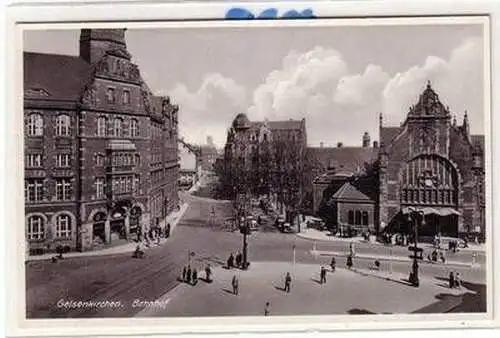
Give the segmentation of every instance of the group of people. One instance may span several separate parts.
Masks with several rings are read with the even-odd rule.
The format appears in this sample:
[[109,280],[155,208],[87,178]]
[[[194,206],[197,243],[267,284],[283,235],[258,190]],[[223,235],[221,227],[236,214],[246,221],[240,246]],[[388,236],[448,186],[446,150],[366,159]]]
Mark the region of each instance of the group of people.
[[239,252],[238,252],[235,257],[232,252],[227,261],[227,265],[228,269],[231,269],[235,267],[238,268],[242,268],[243,262],[243,257],[241,253]]
[[[199,279],[198,272],[195,268],[191,268],[191,267],[188,263],[188,266],[184,266],[183,270],[182,271],[182,276],[181,278],[182,282],[188,283],[189,284],[196,285]],[[210,265],[205,266],[205,280],[208,284],[212,282],[212,270]]]
[[446,263],[446,259],[442,251],[440,251],[438,252],[435,248],[431,253],[427,255],[428,262],[429,261],[436,262],[438,261],[438,258],[442,263]]
[[163,238],[168,238],[170,235],[170,231],[171,227],[168,223],[164,228],[160,227],[151,228],[146,232],[143,234],[140,228],[138,232],[137,233],[137,242],[139,243],[144,242],[144,244],[148,247],[153,243],[159,244],[162,237]]

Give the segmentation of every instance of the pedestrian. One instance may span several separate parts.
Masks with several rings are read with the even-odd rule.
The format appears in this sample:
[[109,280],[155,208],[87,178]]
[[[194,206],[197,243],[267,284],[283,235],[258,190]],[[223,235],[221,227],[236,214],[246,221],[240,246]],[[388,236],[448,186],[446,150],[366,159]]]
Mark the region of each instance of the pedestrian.
[[443,252],[440,252],[439,254],[441,262],[444,264],[446,263],[446,260],[444,255]]
[[330,263],[332,273],[333,271],[334,273],[336,265],[336,261],[335,257],[332,257],[332,259]]
[[267,301],[265,307],[264,311],[264,315],[267,316],[269,315],[270,311],[270,303],[268,302]]
[[461,282],[460,277],[458,272],[455,272],[455,287],[459,289],[461,288]]
[[182,276],[182,281],[185,282],[186,280],[187,270],[186,266],[183,267]]
[[236,256],[236,266],[239,268],[241,268],[242,260],[242,255],[239,251]]
[[454,288],[455,284],[455,277],[453,272],[450,272],[449,275],[449,288]]
[[321,284],[326,283],[326,270],[322,265],[320,272],[320,282]]
[[288,294],[290,292],[291,282],[291,276],[289,272],[287,272],[285,279],[285,290]]
[[206,279],[206,280],[209,284],[211,281],[211,272],[212,274],[211,270],[210,265],[207,265],[205,269]]
[[186,281],[189,285],[191,281],[191,268],[189,265],[187,270],[186,277]]
[[236,275],[234,275],[232,280],[233,294],[238,295],[239,289],[239,283],[238,279]]
[[346,266],[348,269],[351,269],[353,265],[352,255],[348,255],[347,257]]
[[192,273],[192,281],[193,285],[196,285],[198,280],[198,276],[196,268],[193,268]]
[[227,264],[227,265],[230,270],[234,265],[234,257],[232,253],[231,253],[228,259]]

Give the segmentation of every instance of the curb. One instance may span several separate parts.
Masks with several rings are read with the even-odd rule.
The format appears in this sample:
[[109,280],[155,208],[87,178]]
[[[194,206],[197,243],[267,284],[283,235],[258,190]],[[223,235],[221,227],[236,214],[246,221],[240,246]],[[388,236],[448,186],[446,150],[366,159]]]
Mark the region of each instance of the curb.
[[[360,254],[355,254],[354,258],[379,260],[384,261],[406,262],[408,263],[412,262],[412,259],[405,257],[395,256],[391,257],[383,256],[372,255]],[[431,265],[452,266],[467,267],[471,268],[475,267],[472,264],[452,261],[449,261],[444,264],[435,263],[424,260],[420,260],[419,263],[422,264],[422,263]],[[324,256],[335,256],[346,257],[349,255],[343,252],[310,250],[311,255]]]

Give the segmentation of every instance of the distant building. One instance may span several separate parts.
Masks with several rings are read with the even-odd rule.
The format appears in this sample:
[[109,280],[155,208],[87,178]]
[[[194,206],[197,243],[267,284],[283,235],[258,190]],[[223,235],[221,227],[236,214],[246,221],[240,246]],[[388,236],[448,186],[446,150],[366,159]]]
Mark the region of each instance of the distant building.
[[25,220],[27,247],[33,253],[51,251],[60,246],[69,250],[87,250],[122,239],[129,239],[154,227],[163,226],[165,217],[178,207],[177,183],[178,177],[178,156],[177,152],[178,108],[168,97],[154,97],[142,78],[138,67],[131,62],[131,56],[127,50],[124,29],[82,29],[80,37],[80,56],[32,53],[24,53],[25,185]]
[[214,171],[214,167],[216,160],[219,156],[219,153],[215,145],[211,136],[207,136],[207,144],[201,146],[200,149],[199,160],[201,169],[207,171]]
[[249,193],[254,196],[267,195],[289,208],[299,208],[302,201],[304,184],[304,159],[307,142],[307,138],[305,126],[305,120],[271,121],[250,121],[245,114],[238,114],[228,131],[224,154],[224,166],[227,189],[233,189],[228,193],[237,192]]
[[179,182],[179,187],[183,189],[189,189],[198,182],[201,176],[201,168],[199,158],[199,147],[190,144],[183,141],[184,140],[179,140],[180,171]]
[[313,210],[323,214],[333,228],[396,232],[412,232],[408,219],[409,207],[425,210],[427,214],[419,229],[420,236],[433,236],[437,234],[455,236],[475,233],[484,236],[485,224],[484,135],[471,135],[466,112],[462,125],[458,126],[449,109],[443,105],[429,83],[416,104],[411,107],[403,124],[397,127],[385,127],[380,116],[380,144],[375,142],[371,148],[368,133],[363,135],[362,148],[308,148],[308,160],[311,164],[310,176],[313,176]]

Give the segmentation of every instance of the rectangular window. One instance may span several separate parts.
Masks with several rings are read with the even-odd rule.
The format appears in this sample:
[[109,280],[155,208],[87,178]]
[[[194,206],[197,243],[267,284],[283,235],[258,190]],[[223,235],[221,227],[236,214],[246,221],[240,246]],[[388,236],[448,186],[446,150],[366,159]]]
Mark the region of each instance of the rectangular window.
[[57,179],[56,182],[56,199],[61,201],[66,200],[70,200],[72,197],[72,187],[71,180],[69,179]]
[[96,197],[97,199],[101,199],[105,197],[105,183],[104,178],[96,178],[95,184],[96,190]]
[[115,102],[115,92],[114,88],[108,88],[106,94],[107,102],[110,104],[114,104]]
[[25,167],[28,168],[37,168],[42,166],[42,155],[40,154],[29,154],[25,156]]
[[125,90],[123,91],[122,102],[124,104],[130,104],[130,92],[129,90]]
[[70,154],[58,154],[56,158],[56,166],[59,167],[69,167],[70,165]]
[[97,119],[97,136],[106,136],[107,132],[107,121],[106,117],[102,117],[102,116]]
[[71,236],[71,220],[69,215],[61,215],[56,218],[56,237],[59,238],[70,238]]
[[33,202],[42,201],[44,197],[43,186],[43,179],[27,179],[25,182],[25,197],[26,201],[31,202]]
[[39,240],[44,238],[45,237],[44,224],[44,220],[39,216],[31,216],[28,220],[28,225],[27,236],[29,240]]

